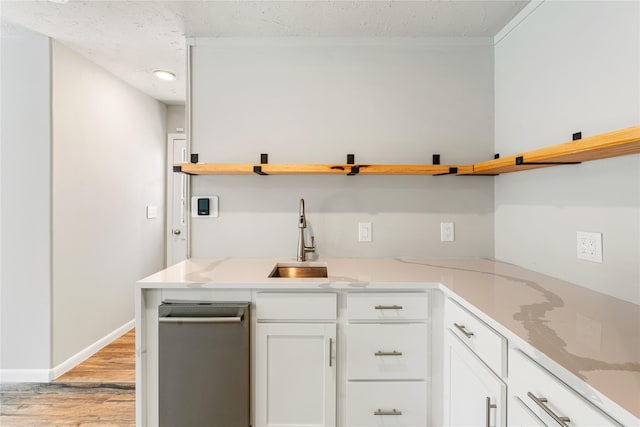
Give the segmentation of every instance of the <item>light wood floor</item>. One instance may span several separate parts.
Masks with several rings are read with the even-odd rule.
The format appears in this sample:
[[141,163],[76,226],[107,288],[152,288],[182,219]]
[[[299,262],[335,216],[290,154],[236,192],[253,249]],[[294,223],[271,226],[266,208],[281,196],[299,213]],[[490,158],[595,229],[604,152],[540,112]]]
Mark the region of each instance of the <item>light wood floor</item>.
[[135,334],[132,330],[53,382],[49,383],[0,384],[0,427],[42,426],[80,426],[84,427],[109,426],[135,426]]
[[61,376],[54,381],[59,382],[135,382],[135,332],[133,329],[122,336],[76,367]]

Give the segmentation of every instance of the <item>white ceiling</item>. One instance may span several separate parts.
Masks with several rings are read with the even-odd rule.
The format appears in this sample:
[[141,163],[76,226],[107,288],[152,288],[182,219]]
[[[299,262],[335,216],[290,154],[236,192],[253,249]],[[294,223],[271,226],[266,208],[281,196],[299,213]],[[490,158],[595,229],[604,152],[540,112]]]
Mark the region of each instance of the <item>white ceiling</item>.
[[[298,36],[323,37],[494,37],[530,0],[464,1],[222,1],[95,1],[70,0],[65,5],[45,0],[0,0],[0,11],[3,21],[16,24],[51,37],[63,43],[147,94],[169,104],[183,104],[185,97],[185,65],[186,37],[281,37]],[[173,82],[160,81],[151,74],[156,69],[172,70],[179,77]]]

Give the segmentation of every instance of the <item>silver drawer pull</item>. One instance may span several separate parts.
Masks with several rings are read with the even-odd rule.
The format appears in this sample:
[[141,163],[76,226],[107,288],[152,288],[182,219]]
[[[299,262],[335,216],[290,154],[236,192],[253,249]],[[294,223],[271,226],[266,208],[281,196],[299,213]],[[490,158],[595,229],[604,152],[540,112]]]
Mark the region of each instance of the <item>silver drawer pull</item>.
[[559,416],[549,408],[546,404],[549,401],[543,397],[537,397],[532,393],[528,391],[527,396],[531,399],[552,418],[560,425],[566,427],[570,427],[566,424],[570,422],[570,417],[565,417]]
[[376,353],[373,354],[376,356],[402,356],[403,354],[404,353],[400,352],[394,350],[390,352],[381,351],[377,351]]
[[403,306],[397,305],[379,305],[375,306],[376,311],[377,310],[399,310],[403,309]]
[[462,333],[468,338],[470,338],[475,335],[474,334],[473,332],[467,331],[465,326],[457,323],[454,323],[454,326]]
[[243,317],[160,317],[159,320],[160,323],[241,323]]
[[402,412],[396,409],[392,409],[391,411],[387,410],[377,409],[373,414],[378,416],[397,415],[402,415]]
[[496,409],[498,405],[494,404],[491,404],[491,400],[490,397],[486,397],[486,427],[490,427],[490,422],[491,418],[490,413],[491,409]]

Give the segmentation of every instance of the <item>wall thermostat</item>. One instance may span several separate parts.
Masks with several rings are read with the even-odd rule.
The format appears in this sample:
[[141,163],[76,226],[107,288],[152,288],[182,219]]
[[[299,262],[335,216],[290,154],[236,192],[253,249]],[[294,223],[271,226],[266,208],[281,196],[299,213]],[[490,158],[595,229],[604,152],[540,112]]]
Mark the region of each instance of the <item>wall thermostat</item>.
[[191,201],[191,215],[193,218],[212,217],[218,217],[219,213],[218,208],[218,196],[192,196]]

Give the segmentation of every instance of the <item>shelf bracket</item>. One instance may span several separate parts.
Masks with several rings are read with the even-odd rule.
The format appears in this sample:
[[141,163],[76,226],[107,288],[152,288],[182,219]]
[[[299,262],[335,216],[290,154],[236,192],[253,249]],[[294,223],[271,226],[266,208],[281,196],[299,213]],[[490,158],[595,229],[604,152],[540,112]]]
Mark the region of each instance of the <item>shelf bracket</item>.
[[260,166],[253,166],[253,172],[259,175],[263,175],[264,176],[268,175],[268,174],[262,171],[262,167]]
[[525,165],[572,165],[579,164],[582,162],[525,162],[522,155],[515,158],[515,164],[516,166]]
[[360,167],[358,166],[353,166],[352,165],[351,170],[348,174],[347,172],[347,176],[354,176],[360,173]]
[[173,168],[173,172],[179,173],[183,173],[190,176],[194,175],[193,173],[187,172],[182,170],[182,166],[175,166],[174,164]]
[[446,175],[457,174],[458,172],[458,168],[456,167],[450,167],[448,172],[437,174],[432,175],[435,176],[441,176]]

